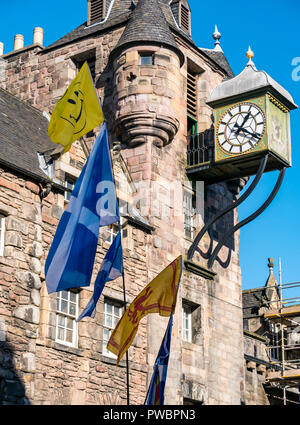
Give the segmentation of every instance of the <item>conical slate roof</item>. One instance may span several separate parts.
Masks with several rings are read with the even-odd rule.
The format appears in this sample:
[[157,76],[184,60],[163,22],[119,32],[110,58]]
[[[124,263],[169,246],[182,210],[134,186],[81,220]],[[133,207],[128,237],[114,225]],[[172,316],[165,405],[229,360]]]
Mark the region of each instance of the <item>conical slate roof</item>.
[[118,43],[112,53],[113,56],[125,48],[129,47],[130,45],[143,44],[157,44],[165,46],[176,52],[180,58],[181,66],[185,60],[183,54],[178,47],[163,13],[158,0],[140,0],[134,10],[130,19]]

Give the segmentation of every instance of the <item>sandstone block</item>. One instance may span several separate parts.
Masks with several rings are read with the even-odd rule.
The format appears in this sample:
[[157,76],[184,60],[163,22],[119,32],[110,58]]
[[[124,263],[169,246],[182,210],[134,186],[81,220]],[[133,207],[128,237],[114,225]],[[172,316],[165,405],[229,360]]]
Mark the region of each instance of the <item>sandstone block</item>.
[[6,229],[8,230],[12,230],[17,232],[21,232],[25,235],[29,234],[28,233],[28,228],[27,224],[18,218],[12,216],[8,216],[7,219],[7,225]]
[[20,358],[20,362],[21,370],[25,371],[26,372],[34,372],[35,370],[35,354],[31,353],[22,353]]
[[38,208],[33,205],[26,204],[22,206],[22,211],[24,219],[26,219],[26,220],[38,223],[41,221],[41,216],[39,211]]
[[33,289],[30,294],[30,299],[33,304],[37,306],[40,306],[40,291],[36,289]]
[[43,249],[41,243],[37,242],[33,242],[30,252],[30,255],[39,259],[40,258],[42,257],[43,253]]
[[11,191],[19,192],[20,188],[19,185],[16,184],[8,181],[2,178],[0,178],[0,186],[7,188],[13,190]]
[[5,235],[5,243],[6,245],[10,245],[15,247],[22,248],[22,239],[19,233],[12,231],[7,231]]
[[40,312],[38,307],[37,306],[29,305],[24,305],[20,306],[13,312],[14,316],[25,321],[30,323],[39,324],[40,316]]
[[31,271],[39,275],[40,274],[42,270],[41,263],[39,260],[39,259],[32,257],[30,263],[30,267]]
[[36,194],[39,194],[40,192],[40,187],[36,184],[29,181],[27,183],[26,181],[25,187],[31,191],[32,192]]

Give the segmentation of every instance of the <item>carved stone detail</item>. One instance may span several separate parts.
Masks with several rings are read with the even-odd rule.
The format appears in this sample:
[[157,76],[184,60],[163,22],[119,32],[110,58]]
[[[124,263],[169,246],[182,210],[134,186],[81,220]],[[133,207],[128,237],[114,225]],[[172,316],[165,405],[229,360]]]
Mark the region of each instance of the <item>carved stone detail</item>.
[[176,118],[169,116],[146,113],[132,113],[121,117],[115,122],[115,132],[116,136],[121,138],[122,142],[127,144],[128,146],[133,147],[151,140],[154,145],[161,147],[168,145],[173,139],[179,128],[179,122]]

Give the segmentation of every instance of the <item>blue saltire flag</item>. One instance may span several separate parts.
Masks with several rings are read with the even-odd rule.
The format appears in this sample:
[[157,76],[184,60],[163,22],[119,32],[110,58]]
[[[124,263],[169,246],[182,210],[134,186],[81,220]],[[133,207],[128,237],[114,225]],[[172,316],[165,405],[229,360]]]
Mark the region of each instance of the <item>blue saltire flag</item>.
[[154,365],[154,370],[150,384],[148,390],[145,402],[146,405],[164,405],[164,395],[165,387],[170,351],[171,338],[173,319],[173,314],[171,314],[169,321],[168,326],[163,339],[157,358]]
[[108,143],[106,124],[104,123],[83,169],[75,185],[70,201],[59,222],[45,265],[45,274],[48,293],[64,290],[76,287],[88,286],[90,282],[96,253],[99,227],[109,225],[120,220],[119,212]]
[[123,267],[123,260],[121,238],[121,232],[119,231],[115,238],[106,255],[104,259],[96,279],[94,286],[94,292],[86,307],[85,308],[76,321],[80,321],[83,317],[88,316],[94,317],[96,312],[96,305],[100,297],[106,282],[114,280],[122,275]]

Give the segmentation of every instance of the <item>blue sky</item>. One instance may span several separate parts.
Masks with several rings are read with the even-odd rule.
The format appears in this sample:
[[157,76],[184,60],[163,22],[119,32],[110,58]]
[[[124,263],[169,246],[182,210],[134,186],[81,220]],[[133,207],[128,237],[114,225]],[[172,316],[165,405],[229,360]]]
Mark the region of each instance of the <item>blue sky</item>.
[[[288,90],[292,95],[296,103],[300,105],[300,81],[292,80],[293,62],[298,56],[300,65],[299,21],[300,5],[299,0],[253,0],[247,4],[234,0],[206,2],[198,0],[188,0],[192,10],[192,35],[195,42],[199,47],[213,48],[214,42],[212,35],[216,23],[222,35],[221,45],[235,74],[242,71],[247,61],[245,54],[250,44],[255,54],[254,61],[258,70],[263,69]],[[300,111],[291,111],[293,168],[288,169],[280,191],[270,207],[258,218],[241,230],[240,260],[242,268],[244,289],[258,286],[265,283],[268,274],[267,257],[275,257],[275,274],[278,274],[278,258],[281,257],[283,282],[300,281],[299,262],[299,221],[300,201],[298,184],[300,175],[300,142],[297,137],[300,132]],[[0,39],[5,45],[5,54],[13,49],[14,34],[21,33],[25,38],[25,45],[32,44],[33,27],[38,26],[44,27],[44,45],[50,44],[85,21],[87,12],[87,0],[54,0],[50,2],[16,0],[1,4]],[[265,175],[256,190],[239,210],[240,219],[244,218],[254,211],[268,196],[277,178],[277,171]],[[12,15],[14,20],[8,18]]]

